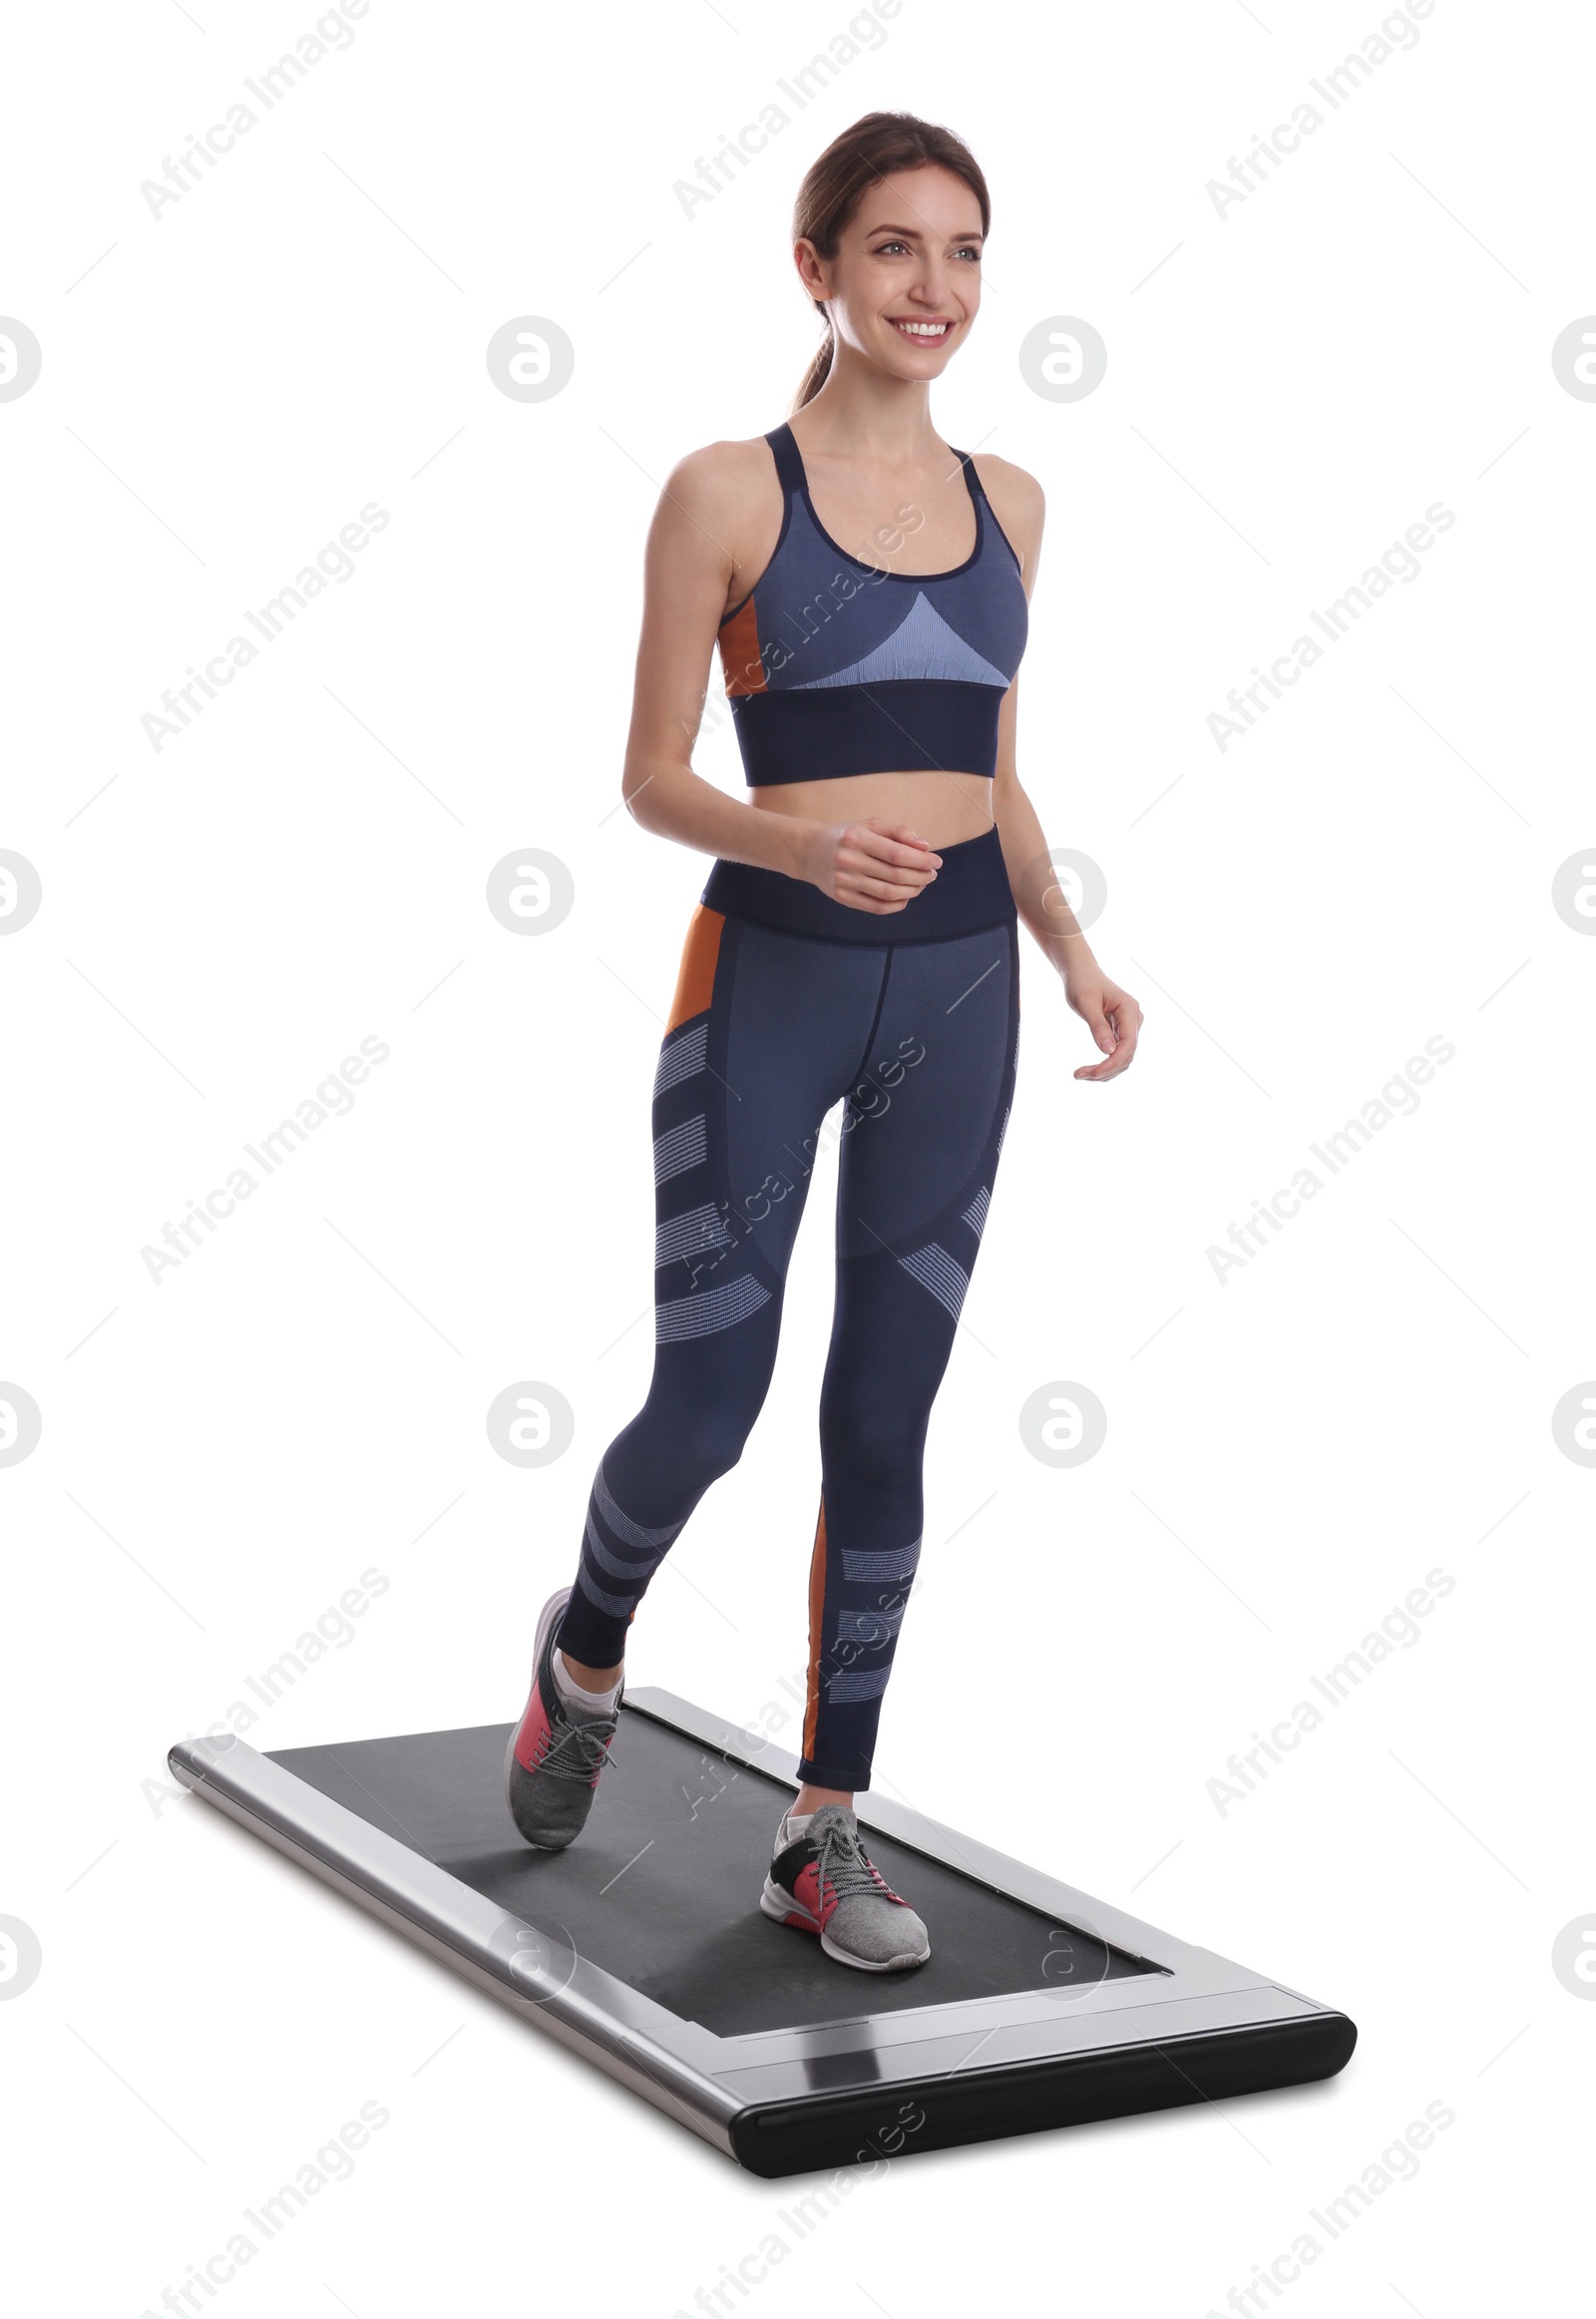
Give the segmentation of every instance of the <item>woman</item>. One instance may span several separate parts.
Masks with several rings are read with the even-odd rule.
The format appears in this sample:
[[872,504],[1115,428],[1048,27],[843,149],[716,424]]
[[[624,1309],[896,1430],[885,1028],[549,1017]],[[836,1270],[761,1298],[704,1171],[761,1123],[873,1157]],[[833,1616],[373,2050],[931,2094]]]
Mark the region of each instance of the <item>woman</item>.
[[[990,205],[983,174],[961,140],[910,115],[874,113],[841,135],[805,178],[793,219],[797,269],[827,328],[788,426],[693,453],[672,471],[652,525],[623,796],[642,827],[717,856],[689,925],[653,1089],[656,1203],[655,1359],[647,1401],[598,1461],[576,1581],[544,1606],[528,1705],[506,1752],[507,1800],[529,1843],[562,1848],[584,1825],[617,1721],[625,1632],[650,1577],[708,1485],[737,1461],[773,1374],[786,1271],[825,1113],[842,1098],[834,1321],[820,1403],[822,1485],[809,1582],[809,1662],[800,1791],[777,1830],[760,1904],[768,1916],[818,1934],[828,1956],[866,1971],[901,1970],[930,1956],[927,1927],[868,1860],[851,1804],[870,1777],[877,1723],[922,1539],[922,1449],[987,1214],[1015,1077],[1018,917],[1025,918],[1103,1053],[1076,1078],[1112,1079],[1133,1057],[1141,1010],[1098,966],[1058,892],[1041,827],[1014,771],[1015,685],[1043,527],[1040,487],[1004,459],[952,452],[932,428],[928,391],[975,324]],[[693,774],[689,761],[716,639],[752,797],[743,804]]]

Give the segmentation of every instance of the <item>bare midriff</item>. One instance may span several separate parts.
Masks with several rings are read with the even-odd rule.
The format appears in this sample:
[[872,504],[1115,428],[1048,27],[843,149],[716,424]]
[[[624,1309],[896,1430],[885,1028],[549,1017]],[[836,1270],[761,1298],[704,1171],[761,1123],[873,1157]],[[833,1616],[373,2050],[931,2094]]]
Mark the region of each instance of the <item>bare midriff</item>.
[[905,770],[749,787],[748,798],[757,807],[824,824],[880,819],[908,825],[934,850],[981,836],[993,826],[992,780],[975,774]]

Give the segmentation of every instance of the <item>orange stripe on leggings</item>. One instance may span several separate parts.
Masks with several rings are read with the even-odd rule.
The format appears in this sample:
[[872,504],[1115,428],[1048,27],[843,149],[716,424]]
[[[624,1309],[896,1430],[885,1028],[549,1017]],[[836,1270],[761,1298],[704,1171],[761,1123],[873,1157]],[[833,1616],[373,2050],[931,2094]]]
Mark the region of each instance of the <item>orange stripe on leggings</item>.
[[803,1733],[804,1756],[813,1759],[816,1737],[820,1691],[819,1668],[822,1638],[826,1567],[826,1532],[824,1500],[822,1491],[812,1554],[809,1588],[809,1650],[806,1711]]
[[711,1002],[720,938],[725,922],[723,915],[696,903],[683,944],[676,986],[666,1027],[667,1033],[681,1022],[707,1009]]

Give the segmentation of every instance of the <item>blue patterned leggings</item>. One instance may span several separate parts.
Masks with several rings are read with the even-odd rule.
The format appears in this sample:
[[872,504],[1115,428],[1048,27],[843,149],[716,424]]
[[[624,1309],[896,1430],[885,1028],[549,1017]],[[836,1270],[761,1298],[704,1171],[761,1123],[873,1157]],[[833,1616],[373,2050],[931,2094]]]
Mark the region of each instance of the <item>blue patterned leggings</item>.
[[558,1643],[584,1665],[615,1665],[645,1586],[705,1490],[738,1460],[773,1376],[787,1269],[827,1113],[841,1100],[834,1319],[819,1404],[820,1502],[810,1562],[808,1679],[801,1772],[812,1783],[848,1790],[868,1787],[881,1706],[923,1540],[923,1448],[985,1224],[1014,1084],[1019,1006],[1015,912],[996,829],[946,849],[932,885],[890,919],[851,909],[780,873],[717,860],[689,925],[652,1092],[656,1233],[654,1369],[645,1403],[603,1451],[593,1483],[577,1577]]

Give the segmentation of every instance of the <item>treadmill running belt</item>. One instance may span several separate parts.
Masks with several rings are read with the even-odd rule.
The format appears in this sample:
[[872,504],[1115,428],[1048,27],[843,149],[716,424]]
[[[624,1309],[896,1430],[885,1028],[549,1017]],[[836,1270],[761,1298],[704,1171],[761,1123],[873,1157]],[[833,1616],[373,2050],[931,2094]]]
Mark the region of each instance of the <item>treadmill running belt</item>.
[[509,1725],[273,1750],[270,1758],[324,1794],[669,2011],[722,2037],[817,2026],[861,2016],[1030,1991],[1065,1998],[1104,1982],[1165,1970],[867,1827],[866,1847],[887,1881],[925,1917],[933,1954],[922,1968],[867,1974],[825,1956],[815,1936],[764,1918],[757,1904],[777,1824],[793,1793],[792,1784],[735,1761],[625,1703],[587,1827],[567,1851],[546,1853],[526,1844],[510,1820],[502,1783]]

